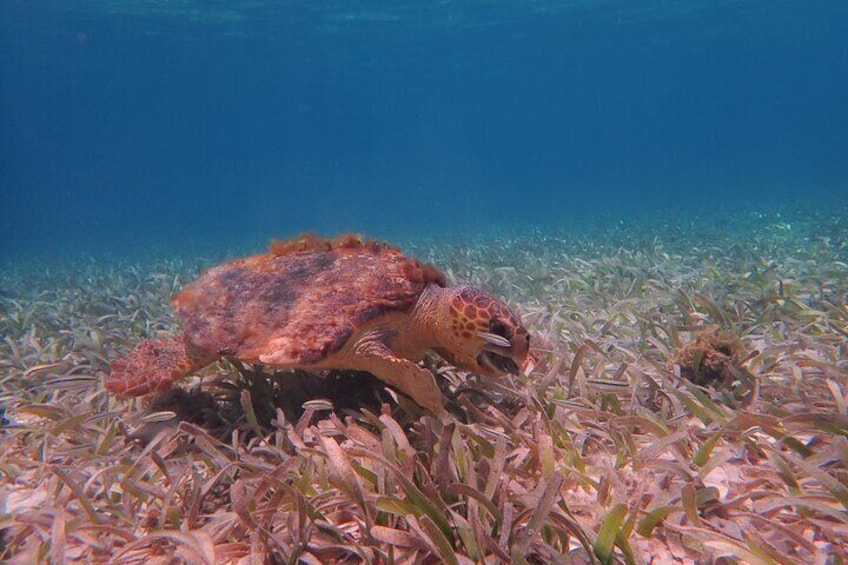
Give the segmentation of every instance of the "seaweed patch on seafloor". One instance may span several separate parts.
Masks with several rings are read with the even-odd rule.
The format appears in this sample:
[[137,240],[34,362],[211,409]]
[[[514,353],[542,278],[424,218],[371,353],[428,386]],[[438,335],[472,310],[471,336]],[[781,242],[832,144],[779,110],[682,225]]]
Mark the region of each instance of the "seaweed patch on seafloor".
[[675,366],[679,368],[680,376],[698,385],[726,386],[739,376],[743,361],[747,355],[743,345],[739,338],[729,331],[723,330],[717,325],[710,325],[695,331],[694,340],[675,349],[669,362],[671,369]]
[[[778,227],[789,215],[725,216],[714,222],[667,219],[612,225],[593,234],[555,230],[493,236],[490,241],[419,243],[409,250],[443,267],[454,280],[477,285],[515,305],[533,332],[535,358],[531,373],[497,382],[471,377],[429,360],[439,375],[452,418],[440,420],[403,406],[403,399],[343,373],[330,380],[219,362],[205,373],[200,393],[173,392],[160,405],[116,399],[101,388],[109,363],[136,340],[174,331],[169,296],[196,273],[196,262],[164,261],[146,265],[85,263],[64,268],[18,268],[1,272],[0,402],[8,420],[0,435],[0,560],[144,563],[157,560],[205,563],[293,562],[386,563],[544,563],[565,560],[587,563],[825,563],[848,559],[848,473],[844,456],[848,431],[848,308],[848,210],[797,212],[790,231]],[[690,344],[692,353],[678,356],[696,366],[697,331],[713,325],[731,330],[745,348],[723,352],[757,380],[745,390],[744,403],[723,400],[721,388],[699,386],[677,377],[667,362]],[[141,441],[125,441],[121,424],[154,423],[196,401],[186,414]],[[221,427],[204,415],[215,410]]]

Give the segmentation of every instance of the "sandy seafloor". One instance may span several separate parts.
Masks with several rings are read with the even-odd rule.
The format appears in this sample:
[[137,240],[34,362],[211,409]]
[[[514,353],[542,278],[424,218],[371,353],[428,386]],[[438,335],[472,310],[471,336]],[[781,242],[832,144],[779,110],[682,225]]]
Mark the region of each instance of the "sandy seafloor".
[[[263,250],[265,243],[199,256],[128,258],[72,257],[61,263],[33,259],[0,264],[0,403],[5,413],[0,441],[0,560],[16,563],[50,562],[196,563],[320,562],[435,563],[440,562],[841,563],[848,552],[848,207],[661,214],[635,220],[608,218],[580,228],[529,230],[454,239],[396,241],[405,251],[443,267],[452,281],[474,284],[505,298],[520,313],[533,334],[535,361],[528,374],[493,382],[454,372],[434,359],[427,362],[441,373],[451,417],[439,422],[394,399],[377,385],[354,407],[345,386],[320,388],[321,403],[286,397],[286,384],[257,384],[247,367],[234,392],[237,368],[224,362],[204,371],[203,387],[218,394],[159,399],[159,404],[113,397],[102,389],[109,363],[140,339],[176,329],[167,299],[202,269],[230,255]],[[697,386],[682,378],[679,353],[702,329],[715,326],[742,345],[727,378]],[[180,407],[192,421],[177,423],[161,412]]]

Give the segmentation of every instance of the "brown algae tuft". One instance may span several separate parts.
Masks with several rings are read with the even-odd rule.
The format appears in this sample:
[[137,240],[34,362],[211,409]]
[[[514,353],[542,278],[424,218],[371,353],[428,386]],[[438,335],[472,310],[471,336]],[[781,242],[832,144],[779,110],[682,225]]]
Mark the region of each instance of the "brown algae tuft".
[[701,386],[712,385],[717,387],[729,384],[740,374],[741,362],[747,357],[741,340],[730,332],[722,329],[716,325],[711,325],[697,331],[693,341],[678,348],[674,351],[671,363],[679,367],[681,377]]

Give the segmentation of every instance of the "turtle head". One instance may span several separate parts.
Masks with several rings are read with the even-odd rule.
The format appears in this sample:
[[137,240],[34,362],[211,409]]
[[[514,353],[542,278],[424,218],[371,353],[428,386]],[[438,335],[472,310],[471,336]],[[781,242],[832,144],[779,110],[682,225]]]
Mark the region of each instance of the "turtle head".
[[492,377],[501,377],[508,373],[518,374],[527,357],[531,337],[517,316],[503,302],[480,290],[469,286],[444,289],[442,298],[447,320],[442,320],[443,335],[439,336],[439,347],[434,348],[443,358],[458,368]]

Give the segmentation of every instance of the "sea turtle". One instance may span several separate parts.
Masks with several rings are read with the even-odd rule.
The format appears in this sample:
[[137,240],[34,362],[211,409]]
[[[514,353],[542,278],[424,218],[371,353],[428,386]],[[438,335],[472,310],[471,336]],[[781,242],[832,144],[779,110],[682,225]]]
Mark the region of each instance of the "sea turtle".
[[530,335],[516,315],[501,301],[471,286],[446,287],[446,276],[432,264],[423,264],[388,244],[348,234],[332,240],[306,234],[286,241],[273,241],[268,253],[230,261],[207,271],[174,297],[173,304],[184,331],[178,336],[144,341],[126,356],[113,362],[107,390],[132,397],[170,388],[175,381],[223,357],[286,368],[311,370],[348,369],[368,371],[437,415],[443,408],[443,399],[432,373],[417,364],[430,349],[458,368],[492,377],[518,372],[528,356]]

